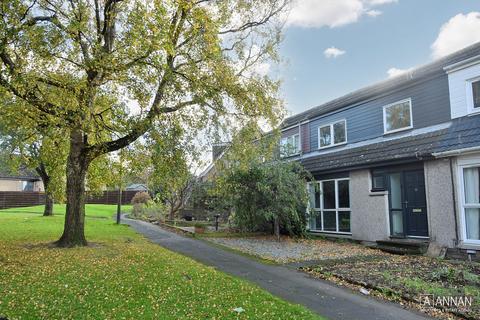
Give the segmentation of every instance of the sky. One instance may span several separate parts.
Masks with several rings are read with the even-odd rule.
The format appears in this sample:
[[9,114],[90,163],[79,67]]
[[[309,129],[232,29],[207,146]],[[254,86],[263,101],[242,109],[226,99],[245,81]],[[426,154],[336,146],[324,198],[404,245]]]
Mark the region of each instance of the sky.
[[398,74],[410,68],[424,64],[471,44],[480,41],[480,0],[295,0],[286,24],[284,39],[279,51],[284,61],[280,65],[271,65],[267,72],[278,75],[283,82],[280,94],[284,100],[290,115],[301,112],[348,93]]

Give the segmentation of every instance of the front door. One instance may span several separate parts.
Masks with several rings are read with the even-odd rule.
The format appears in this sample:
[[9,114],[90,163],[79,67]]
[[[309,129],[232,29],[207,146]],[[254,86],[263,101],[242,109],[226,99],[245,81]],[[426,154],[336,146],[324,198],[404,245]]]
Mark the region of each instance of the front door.
[[404,190],[405,198],[405,208],[407,232],[407,236],[411,236],[428,237],[428,229],[427,212],[426,199],[424,175],[423,169],[416,171],[404,171],[404,182],[405,186]]
[[423,170],[408,170],[389,174],[389,201],[390,213],[391,235],[395,237],[428,237],[428,231],[427,212],[424,173]]

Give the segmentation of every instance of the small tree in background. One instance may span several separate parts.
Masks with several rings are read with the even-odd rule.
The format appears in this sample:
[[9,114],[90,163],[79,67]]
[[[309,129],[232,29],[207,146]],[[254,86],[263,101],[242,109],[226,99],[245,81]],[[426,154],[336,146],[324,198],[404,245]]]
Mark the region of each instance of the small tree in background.
[[53,206],[54,202],[63,202],[65,199],[65,167],[68,150],[68,141],[62,136],[61,131],[55,128],[45,128],[34,130],[29,130],[18,126],[18,122],[23,120],[13,118],[3,117],[0,109],[0,146],[5,153],[2,155],[3,161],[2,167],[14,173],[21,169],[27,169],[35,172],[42,180],[45,191],[45,199],[44,216],[49,216],[53,215]]
[[197,162],[199,154],[194,142],[194,137],[188,134],[184,128],[177,120],[171,118],[165,120],[152,131],[147,142],[147,148],[151,153],[151,159],[152,173],[150,179],[150,185],[156,194],[156,198],[165,203],[168,208],[168,215],[170,220],[174,220],[177,216],[180,210],[184,208],[191,195],[196,179],[192,172],[192,168]]
[[133,206],[132,212],[133,216],[139,218],[143,212],[143,207],[147,205],[148,203],[152,201],[151,197],[150,196],[147,192],[137,192],[134,196],[131,201],[131,203]]
[[251,231],[268,230],[273,223],[273,232],[279,240],[281,230],[290,235],[301,236],[305,235],[306,225],[305,207],[308,199],[306,186],[308,174],[300,164],[293,162],[276,162],[264,163],[253,162],[247,167],[238,167],[227,173],[223,179],[224,195],[230,202],[234,210],[233,222],[242,230]]

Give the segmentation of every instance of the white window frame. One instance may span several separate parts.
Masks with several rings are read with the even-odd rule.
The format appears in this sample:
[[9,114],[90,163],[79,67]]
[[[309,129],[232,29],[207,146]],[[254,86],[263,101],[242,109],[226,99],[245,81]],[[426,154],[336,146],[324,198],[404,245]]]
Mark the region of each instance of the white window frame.
[[[350,178],[341,178],[337,179],[328,179],[324,180],[312,181],[307,183],[307,190],[310,191],[310,184],[317,184],[319,189],[320,195],[320,208],[310,208],[310,194],[309,197],[308,204],[307,206],[309,213],[313,211],[315,214],[315,217],[309,216],[308,223],[308,227],[309,231],[313,232],[328,233],[333,234],[348,235],[352,235],[351,228],[351,214],[352,216],[351,206],[348,208],[339,208],[338,185],[338,181],[350,181]],[[335,184],[335,209],[324,209],[323,192],[323,182],[328,182],[333,180]],[[335,211],[336,221],[336,231],[324,231],[324,211],[331,212]],[[339,212],[350,212],[350,232],[345,232],[339,231]],[[316,220],[317,215],[321,215],[321,228],[312,229],[310,226],[310,219],[315,218]],[[350,182],[349,184],[349,196],[350,194]]]
[[[346,119],[342,119],[334,122],[322,125],[319,126],[317,130],[318,132],[318,149],[323,149],[347,144],[348,139],[347,134],[347,123]],[[334,143],[334,125],[338,123],[342,123],[342,121],[345,125],[345,141],[343,142],[338,143]],[[325,146],[321,146],[320,142],[321,138],[320,133],[320,129],[324,128],[325,127],[330,127],[330,136],[331,134],[330,144]]]
[[458,169],[457,173],[458,179],[458,191],[459,205],[461,232],[462,242],[465,244],[480,245],[480,240],[471,239],[467,239],[466,226],[466,218],[465,220],[466,210],[464,209],[473,208],[479,208],[480,205],[470,205],[465,203],[465,195],[464,172],[464,168],[476,168],[480,167],[480,156],[475,158],[470,158],[462,159],[458,160]]
[[[398,101],[397,101],[393,103],[383,106],[383,118],[384,134],[389,134],[403,131],[408,130],[413,128],[413,119],[412,104],[412,100],[413,99],[410,98]],[[393,106],[404,103],[406,102],[410,103],[409,104],[410,118],[410,125],[406,127],[387,131],[387,124],[386,109]]]
[[476,77],[476,78],[466,80],[466,85],[467,105],[467,113],[470,114],[475,114],[480,113],[480,108],[475,108],[474,106],[473,87],[473,83],[480,81],[480,77]]
[[[280,149],[280,154],[281,158],[291,157],[292,156],[297,155],[300,153],[301,149],[301,145],[300,134],[298,133],[295,134],[287,136],[281,138],[280,145],[281,151]],[[284,148],[284,145],[289,145],[288,144],[288,139],[291,138],[292,138],[293,141],[295,141],[295,137],[298,137],[298,142],[297,149],[292,153],[285,154],[282,149]],[[284,144],[283,141],[287,141],[287,143]]]

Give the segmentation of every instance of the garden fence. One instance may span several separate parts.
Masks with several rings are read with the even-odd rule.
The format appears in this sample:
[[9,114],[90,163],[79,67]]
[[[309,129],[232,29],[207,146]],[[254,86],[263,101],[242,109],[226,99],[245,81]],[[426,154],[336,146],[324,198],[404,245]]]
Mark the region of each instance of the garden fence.
[[[43,192],[23,191],[0,191],[0,209],[2,209],[40,205],[44,204],[45,200],[45,195]],[[95,204],[117,204],[118,200],[118,191],[105,191],[99,194],[87,194],[86,203]],[[129,191],[122,191],[122,205],[130,204],[133,197],[138,191],[129,190]]]

